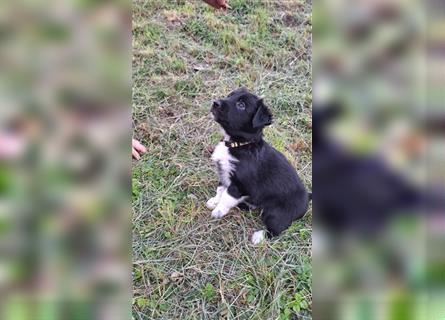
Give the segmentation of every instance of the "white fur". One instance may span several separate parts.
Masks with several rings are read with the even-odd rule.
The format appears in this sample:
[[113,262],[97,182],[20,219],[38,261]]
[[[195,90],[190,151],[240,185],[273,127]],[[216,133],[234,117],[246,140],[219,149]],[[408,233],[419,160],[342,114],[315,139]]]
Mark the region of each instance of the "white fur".
[[221,173],[220,180],[223,185],[227,187],[230,185],[230,176],[232,172],[233,172],[235,168],[235,163],[239,161],[232,156],[231,156],[228,150],[228,147],[225,146],[224,142],[220,141],[216,146],[211,158],[215,162],[219,163],[221,169]]
[[231,209],[236,206],[246,198],[247,197],[242,197],[238,199],[237,199],[233,197],[228,193],[226,188],[222,194],[221,198],[219,202],[213,211],[211,216],[214,218],[221,218],[227,214],[230,210]]
[[[235,165],[238,160],[229,154],[229,149],[222,140],[216,146],[211,158],[215,162],[219,165],[220,170],[219,174],[220,181],[222,185],[218,187],[216,196],[207,201],[207,208],[213,209],[212,214],[212,218],[221,218],[227,214],[230,210],[232,208],[236,206],[248,197],[242,197],[238,199],[231,196],[227,191],[228,186],[232,183],[230,177],[235,168]],[[230,137],[223,129],[224,141],[229,141]]]
[[252,235],[251,242],[255,245],[256,245],[264,241],[265,237],[265,231],[263,230],[259,230],[261,231],[257,231]]
[[207,201],[206,206],[210,209],[214,209],[220,201],[222,195],[226,188],[222,186],[219,186],[217,189],[216,194],[215,196],[211,198]]

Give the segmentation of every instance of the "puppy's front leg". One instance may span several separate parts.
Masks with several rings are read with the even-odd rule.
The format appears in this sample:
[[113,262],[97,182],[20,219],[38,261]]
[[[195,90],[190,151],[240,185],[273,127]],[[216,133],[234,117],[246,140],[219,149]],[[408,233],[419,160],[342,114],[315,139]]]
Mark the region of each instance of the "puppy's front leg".
[[213,209],[216,208],[217,204],[219,203],[223,193],[226,189],[227,188],[222,185],[221,185],[217,187],[216,194],[215,196],[211,198],[207,201],[206,205],[209,209]]
[[214,210],[212,212],[211,216],[215,218],[221,218],[227,214],[229,210],[245,200],[247,197],[243,196],[235,185],[231,184],[227,189],[222,192],[221,198]]

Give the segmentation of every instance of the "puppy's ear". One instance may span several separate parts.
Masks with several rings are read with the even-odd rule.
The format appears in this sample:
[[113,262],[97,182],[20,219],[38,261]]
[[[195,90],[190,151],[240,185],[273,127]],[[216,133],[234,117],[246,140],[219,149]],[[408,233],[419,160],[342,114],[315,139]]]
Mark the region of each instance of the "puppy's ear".
[[258,106],[258,107],[257,111],[254,116],[252,122],[253,128],[258,128],[266,126],[271,124],[272,122],[272,115],[270,111],[266,105],[264,104],[263,99],[261,99],[257,102]]

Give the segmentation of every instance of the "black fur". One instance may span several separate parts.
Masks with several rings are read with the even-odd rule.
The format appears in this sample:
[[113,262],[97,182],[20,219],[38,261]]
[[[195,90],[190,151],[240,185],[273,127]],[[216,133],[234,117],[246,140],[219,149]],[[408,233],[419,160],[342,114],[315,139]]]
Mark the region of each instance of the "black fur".
[[308,207],[309,195],[295,170],[283,155],[263,140],[263,128],[272,123],[272,114],[261,98],[251,93],[245,87],[231,92],[228,97],[214,102],[211,110],[215,119],[230,137],[230,141],[243,142],[252,142],[243,146],[229,149],[230,154],[239,161],[235,163],[235,168],[230,178],[230,185],[226,186],[229,194],[237,199],[243,196],[247,196],[246,202],[262,210],[262,219],[268,231],[268,236],[276,236],[289,227],[294,220],[303,217]]

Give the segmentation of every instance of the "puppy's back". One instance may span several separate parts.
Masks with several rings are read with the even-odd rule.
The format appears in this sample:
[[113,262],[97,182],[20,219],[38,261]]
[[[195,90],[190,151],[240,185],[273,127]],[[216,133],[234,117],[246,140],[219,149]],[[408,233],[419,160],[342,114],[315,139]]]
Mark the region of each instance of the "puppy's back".
[[279,207],[288,212],[292,215],[293,219],[300,217],[306,212],[308,204],[308,193],[296,171],[284,155],[265,142],[257,151],[249,153],[245,160],[239,162],[247,164],[246,168],[239,168],[247,173],[243,180],[254,204],[264,209],[269,208]]

